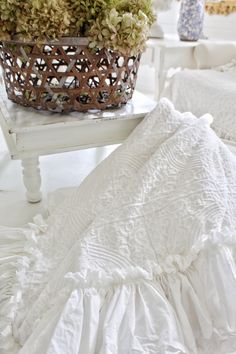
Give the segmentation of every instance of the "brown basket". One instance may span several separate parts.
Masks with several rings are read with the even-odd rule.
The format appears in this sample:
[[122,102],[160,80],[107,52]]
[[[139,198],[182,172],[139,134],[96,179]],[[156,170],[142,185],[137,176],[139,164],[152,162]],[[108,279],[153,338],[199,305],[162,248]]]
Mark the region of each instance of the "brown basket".
[[93,52],[88,48],[88,42],[87,38],[64,38],[59,42],[50,42],[40,45],[32,42],[6,41],[0,43],[0,61],[3,68],[6,89],[9,99],[21,105],[47,110],[59,112],[75,110],[78,111],[87,111],[92,109],[96,109],[100,110],[108,108],[114,108],[126,103],[132,96],[134,90],[141,54],[134,56],[123,56],[112,51],[103,49]]

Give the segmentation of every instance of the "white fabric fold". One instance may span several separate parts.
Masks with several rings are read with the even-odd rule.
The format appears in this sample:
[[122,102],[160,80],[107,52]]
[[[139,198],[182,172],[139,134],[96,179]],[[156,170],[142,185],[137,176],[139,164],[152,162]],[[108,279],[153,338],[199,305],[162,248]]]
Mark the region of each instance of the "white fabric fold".
[[15,354],[224,354],[236,351],[236,282],[235,249],[236,225],[236,160],[211,129],[212,116],[207,115],[198,120],[191,114],[177,112],[168,100],[163,99],[122,145],[87,177],[80,187],[70,192],[53,211],[47,222],[37,217],[27,230],[14,230],[1,228],[0,268],[4,286],[0,288],[0,325],[4,338],[0,343],[4,354],[15,345]]
[[166,97],[172,101],[177,109],[182,112],[191,112],[198,117],[201,117],[204,113],[209,113],[214,117],[214,121],[212,127],[220,138],[236,142],[236,87],[235,83],[236,79],[236,69],[235,60],[230,63],[222,67],[211,69],[200,70],[194,69],[195,70],[186,69],[176,73],[170,80],[168,85],[161,96]]

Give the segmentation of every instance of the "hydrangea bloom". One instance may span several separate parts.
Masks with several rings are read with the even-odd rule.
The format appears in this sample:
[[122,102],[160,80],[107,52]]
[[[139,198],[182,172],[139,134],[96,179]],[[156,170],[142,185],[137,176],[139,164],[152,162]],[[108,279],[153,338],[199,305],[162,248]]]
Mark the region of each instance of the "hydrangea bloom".
[[152,5],[152,0],[47,0],[30,0],[26,1],[22,0],[0,0],[0,40],[17,39],[27,41],[29,40],[41,42],[53,39],[58,39],[64,36],[89,36],[91,48],[107,48],[124,53],[129,53],[134,54],[143,50],[149,29],[154,20]]

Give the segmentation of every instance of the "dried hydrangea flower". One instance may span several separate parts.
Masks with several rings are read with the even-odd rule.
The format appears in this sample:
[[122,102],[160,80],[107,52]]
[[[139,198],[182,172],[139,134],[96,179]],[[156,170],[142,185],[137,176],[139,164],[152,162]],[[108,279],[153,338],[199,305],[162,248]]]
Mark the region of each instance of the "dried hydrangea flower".
[[149,29],[154,20],[152,5],[152,0],[46,0],[0,0],[0,40],[13,39],[18,39],[26,41],[35,41],[42,42],[51,39],[58,39],[64,36],[90,36],[90,48],[107,48],[124,53],[136,53],[143,50]]
[[132,55],[144,50],[146,41],[151,24],[154,22],[155,18],[152,7],[152,0],[112,0],[109,8],[108,8],[98,16],[94,23],[89,30],[90,46],[92,48],[109,48],[115,51],[117,51],[123,54],[128,54]]
[[24,3],[24,9],[22,9],[22,16],[18,17],[16,31],[19,39],[24,40],[34,40],[41,41],[49,39],[55,39],[62,36],[69,34],[70,19],[66,0],[52,0],[48,1],[42,0],[30,0]]
[[98,18],[92,27],[89,33],[90,43],[90,48],[108,48],[115,51],[119,52],[125,55],[134,55],[144,50],[147,37],[149,29],[149,21],[147,16],[140,10],[135,14],[128,12],[121,14],[115,9],[113,8],[105,17],[104,19]]
[[69,5],[72,21],[72,25],[75,33],[81,36],[86,36],[88,31],[92,24],[101,13],[111,6],[111,0],[67,0]]
[[22,15],[21,14],[21,1],[19,0],[0,0],[0,39],[2,40],[6,40],[10,39],[14,35],[16,31],[16,27],[17,17]]
[[154,0],[113,0],[113,7],[115,7],[118,12],[122,13],[129,12],[136,15],[141,11],[147,16],[149,25],[151,26],[154,22],[156,18],[154,14],[152,5],[153,1]]

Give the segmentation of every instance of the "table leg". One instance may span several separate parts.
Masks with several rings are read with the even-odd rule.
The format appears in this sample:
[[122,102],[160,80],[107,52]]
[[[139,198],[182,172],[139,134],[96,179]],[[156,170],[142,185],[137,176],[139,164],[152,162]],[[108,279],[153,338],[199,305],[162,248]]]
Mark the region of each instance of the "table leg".
[[23,178],[24,184],[26,188],[26,194],[28,202],[35,203],[40,202],[42,198],[42,195],[40,191],[41,184],[41,180],[39,164],[39,159],[40,158],[37,157],[33,158],[27,158],[22,160],[23,174]]

